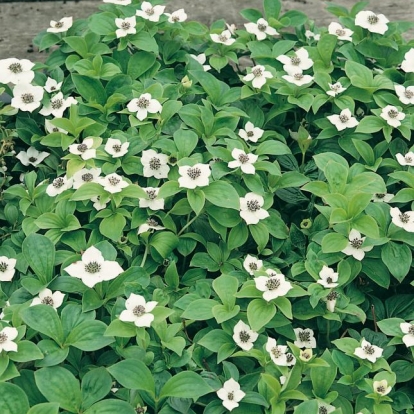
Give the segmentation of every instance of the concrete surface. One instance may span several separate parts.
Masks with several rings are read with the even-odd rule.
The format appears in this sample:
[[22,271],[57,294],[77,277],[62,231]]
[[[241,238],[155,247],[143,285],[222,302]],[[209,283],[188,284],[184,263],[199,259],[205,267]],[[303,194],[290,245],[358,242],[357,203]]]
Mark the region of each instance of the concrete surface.
[[[71,1],[35,2],[22,2],[0,3],[0,59],[11,57],[26,58],[35,61],[45,61],[45,53],[38,53],[31,45],[32,40],[36,34],[48,27],[50,20],[58,20],[63,17],[70,16],[77,18],[85,18],[98,10],[101,0],[82,0],[78,2]],[[245,8],[261,8],[262,0],[172,0],[167,3],[166,11],[170,12],[183,7],[191,20],[196,20],[208,24],[223,17],[227,22],[241,26],[245,20],[239,15],[239,11]],[[372,0],[368,10],[384,14],[391,20],[414,20],[414,8],[412,4],[413,0],[390,0],[376,1]],[[318,26],[326,26],[335,18],[325,11],[325,2],[320,0],[282,0],[284,11],[295,9],[306,12],[310,18],[314,20]],[[336,0],[335,3],[349,8],[356,2],[353,0]]]

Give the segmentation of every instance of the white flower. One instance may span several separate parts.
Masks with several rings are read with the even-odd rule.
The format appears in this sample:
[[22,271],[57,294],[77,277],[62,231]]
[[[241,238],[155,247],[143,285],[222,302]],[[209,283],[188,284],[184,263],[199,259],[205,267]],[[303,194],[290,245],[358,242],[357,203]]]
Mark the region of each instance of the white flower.
[[37,150],[33,147],[29,147],[27,151],[28,152],[22,151],[20,151],[16,156],[20,161],[23,165],[27,166],[29,165],[36,166],[41,163],[44,159],[50,155],[49,153],[45,152],[41,152]]
[[364,240],[365,242],[366,237],[361,237],[361,233],[354,229],[351,229],[349,236],[349,242],[346,248],[342,250],[342,253],[352,256],[357,260],[361,261],[365,257],[365,252],[370,252],[373,248],[373,246],[363,246]]
[[299,359],[305,362],[307,362],[312,359],[313,355],[313,353],[312,349],[309,348],[309,349],[300,350],[299,357]]
[[299,348],[316,348],[316,340],[314,337],[314,332],[313,330],[308,328],[304,329],[300,328],[295,328],[294,330],[296,337],[296,339],[293,344]]
[[168,156],[164,154],[159,154],[151,149],[142,151],[141,162],[143,166],[143,173],[144,177],[154,177],[158,179],[164,178],[168,178],[168,175],[170,168],[167,164]]
[[363,338],[361,343],[361,347],[357,347],[354,352],[355,353],[353,354],[362,359],[368,359],[370,362],[375,363],[377,359],[381,357],[383,352],[383,349],[377,346],[373,345],[368,342]]
[[287,377],[282,375],[282,376],[279,377],[279,381],[282,386],[286,381],[287,379]]
[[0,60],[0,83],[7,84],[11,83],[14,84],[21,83],[26,84],[30,84],[34,77],[34,71],[31,70],[35,64],[29,60],[25,59],[20,60],[16,58],[9,58]]
[[320,34],[316,34],[313,32],[309,30],[306,30],[305,32],[305,36],[307,39],[311,39],[312,37],[315,41],[319,41],[320,39]]
[[227,28],[230,32],[233,36],[234,35],[237,28],[237,27],[234,23],[230,24],[229,24],[226,22],[225,24]]
[[151,5],[151,3],[144,1],[141,5],[141,10],[136,10],[136,15],[153,22],[158,22],[161,16],[164,12],[165,6],[158,5],[154,6]]
[[42,109],[38,112],[45,116],[52,115],[57,118],[62,118],[65,110],[69,107],[74,104],[78,104],[78,102],[75,98],[71,97],[64,99],[62,92],[60,92],[54,96],[47,105],[44,105]]
[[149,208],[152,210],[160,210],[164,209],[164,199],[162,198],[158,198],[159,188],[149,187],[145,188],[141,188],[147,193],[147,198],[139,198],[139,207],[142,208]]
[[378,381],[374,381],[373,384],[373,388],[374,392],[380,395],[384,396],[390,393],[392,389],[392,386],[389,386],[387,380],[383,379],[385,380]]
[[188,16],[187,15],[184,10],[184,9],[181,8],[181,9],[175,11],[170,14],[171,13],[165,13],[166,16],[168,16],[168,21],[171,23],[183,22],[186,21]]
[[53,197],[59,194],[68,189],[72,188],[73,180],[72,178],[68,179],[66,175],[62,177],[58,177],[53,180],[51,184],[47,185],[46,192],[49,196]]
[[151,94],[147,93],[143,93],[139,98],[134,99],[128,103],[127,107],[130,112],[135,113],[136,111],[136,117],[141,121],[148,117],[148,113],[154,114],[155,113],[161,113],[162,107],[159,101],[155,99],[152,99]]
[[80,155],[83,160],[86,160],[91,159],[96,157],[96,149],[92,148],[94,144],[94,140],[91,138],[85,138],[82,142],[81,144],[73,144],[69,145],[69,152],[76,155]]
[[411,151],[403,155],[401,153],[397,153],[396,156],[396,158],[399,164],[403,166],[414,166],[414,152],[411,152]]
[[6,301],[6,302],[1,313],[0,314],[0,320],[2,320],[4,318],[5,314],[4,312],[7,307],[10,306],[10,302],[8,301]]
[[392,222],[397,226],[402,228],[408,232],[414,232],[414,211],[401,212],[399,208],[398,207],[394,207],[390,209],[390,214],[392,218]]
[[104,148],[106,152],[112,156],[113,158],[117,158],[123,156],[128,153],[128,148],[130,144],[129,142],[125,142],[123,143],[118,139],[108,138]]
[[77,189],[79,188],[84,184],[90,182],[99,182],[99,176],[101,173],[101,169],[99,168],[93,168],[89,169],[83,168],[75,173],[73,176],[73,189]]
[[341,131],[347,128],[351,128],[356,127],[359,123],[356,118],[352,116],[351,111],[348,109],[343,109],[339,115],[333,115],[327,116],[328,120],[336,127],[338,131]]
[[296,360],[295,356],[291,353],[287,353],[286,356],[287,362],[287,366],[294,366],[296,364]]
[[244,268],[250,275],[254,275],[254,272],[261,269],[263,266],[263,261],[258,259],[255,257],[248,254],[245,259],[243,263]]
[[252,192],[248,192],[245,196],[240,198],[240,215],[246,222],[246,224],[257,224],[261,220],[269,217],[269,213],[265,210],[261,208],[264,203],[263,197],[259,195]]
[[148,218],[145,223],[139,226],[137,233],[138,235],[142,233],[146,232],[150,230],[162,230],[166,228],[164,227],[159,225],[158,221],[152,218]]
[[394,194],[386,193],[375,193],[372,198],[371,201],[376,202],[384,202],[388,203],[394,196]]
[[118,5],[130,5],[132,0],[103,0],[104,3],[110,3]]
[[239,402],[244,398],[245,394],[240,388],[240,384],[231,378],[224,383],[222,388],[217,391],[217,396],[223,401],[222,404],[224,407],[230,411],[239,406]]
[[0,282],[12,281],[15,271],[16,259],[14,258],[8,258],[4,256],[0,256]]
[[403,62],[401,64],[401,68],[404,72],[409,73],[410,73],[414,72],[414,48],[412,48],[407,52],[405,53]]
[[310,68],[313,66],[313,60],[309,58],[309,54],[306,49],[300,47],[292,56],[282,55],[278,56],[276,59],[284,64],[283,68],[286,72],[291,73],[297,73]]
[[119,18],[115,18],[115,24],[118,28],[115,32],[117,38],[125,37],[129,34],[135,34],[136,32],[136,20],[135,16],[131,16],[133,17],[128,17],[124,19]]
[[17,109],[24,111],[32,112],[36,109],[41,105],[41,101],[43,97],[44,91],[41,86],[34,86],[30,84],[22,83],[18,83],[13,90],[13,97],[11,101],[11,106]]
[[59,82],[59,84],[56,80],[49,77],[48,77],[46,82],[44,86],[44,89],[49,93],[53,93],[60,90],[61,86],[62,86],[62,82]]
[[239,136],[245,140],[246,141],[251,141],[255,143],[256,142],[263,136],[264,131],[260,128],[256,127],[249,121],[245,124],[245,129],[239,129]]
[[304,75],[300,69],[296,69],[296,71],[293,70],[289,72],[288,73],[287,75],[283,75],[282,78],[286,80],[287,82],[292,83],[298,86],[302,86],[310,83],[313,82],[313,77],[309,75]]
[[332,405],[328,404],[323,401],[318,400],[318,414],[329,414],[337,409],[336,408],[336,407]]
[[322,269],[319,273],[320,279],[316,282],[327,288],[333,288],[338,286],[338,283],[336,283],[338,280],[338,273],[335,273],[333,269],[328,267],[324,265]]
[[18,348],[17,344],[12,341],[17,338],[18,334],[18,330],[16,328],[12,327],[4,327],[0,332],[0,354],[3,350],[7,352],[9,351],[16,352],[17,352]]
[[119,317],[120,320],[126,322],[133,322],[138,327],[150,327],[150,326],[154,319],[154,316],[151,312],[156,306],[159,303],[156,301],[149,301],[147,302],[143,296],[131,293],[129,297],[125,303],[126,310],[122,311]]
[[259,89],[266,83],[266,79],[270,79],[274,77],[273,76],[270,72],[265,70],[265,67],[261,65],[258,65],[253,67],[251,73],[250,73],[243,77],[244,82],[245,81],[252,81],[252,86]]
[[81,261],[76,261],[64,269],[70,276],[81,279],[84,284],[92,289],[97,283],[104,281],[108,281],[113,279],[123,272],[123,270],[119,264],[115,261],[106,261],[103,257],[102,253],[92,245],[82,255]]
[[40,305],[38,304],[43,304],[51,306],[56,310],[58,308],[62,305],[65,294],[59,291],[52,292],[49,288],[44,288],[39,292],[38,296],[33,299],[31,305],[29,306]]
[[279,366],[287,366],[287,357],[286,359],[287,346],[285,346],[277,345],[277,341],[273,338],[269,337],[267,341],[266,346],[265,348],[267,352],[269,352],[271,358],[274,363]]
[[270,27],[268,22],[265,19],[261,18],[256,22],[258,23],[250,23],[244,24],[244,25],[248,33],[254,34],[259,41],[264,40],[267,36],[268,35],[272,36],[280,34],[274,29],[275,28]]
[[247,174],[255,174],[255,168],[253,164],[258,160],[258,156],[251,153],[247,154],[242,150],[234,148],[231,154],[235,160],[228,163],[228,168],[236,168],[240,167],[243,172]]
[[210,34],[211,39],[216,43],[220,43],[228,46],[233,44],[236,40],[231,37],[231,33],[229,30],[225,30],[220,34]]
[[395,85],[395,90],[397,94],[400,101],[404,104],[414,104],[414,86],[409,86],[406,88],[402,85]]
[[387,106],[383,108],[381,113],[380,116],[387,121],[387,124],[396,128],[402,124],[399,122],[405,118],[405,114],[399,111],[396,107],[391,105],[387,105]]
[[355,18],[355,25],[362,27],[369,30],[370,32],[375,33],[384,34],[388,29],[387,23],[390,21],[382,14],[376,14],[371,11],[360,11]]
[[329,26],[328,27],[328,32],[329,34],[337,36],[339,40],[350,41],[352,41],[352,37],[353,31],[349,29],[343,28],[339,23],[335,22],[331,22]]
[[340,93],[341,93],[347,89],[343,87],[340,82],[337,82],[333,84],[328,83],[330,90],[326,92],[329,95],[333,97],[334,97]]
[[179,186],[190,189],[194,189],[197,187],[209,186],[209,177],[211,174],[210,165],[198,163],[193,166],[180,166],[179,171],[180,177],[178,178]]
[[292,289],[292,286],[290,282],[285,280],[285,276],[282,274],[277,274],[274,276],[259,276],[254,279],[255,283],[257,289],[263,292],[263,298],[267,301],[271,301],[271,300],[281,296],[285,296],[288,291]]
[[330,312],[334,312],[335,310],[336,302],[339,296],[339,295],[336,291],[332,291],[326,296],[325,301],[326,299],[326,306],[328,311]]
[[234,327],[233,335],[233,339],[238,346],[244,350],[248,351],[252,349],[254,343],[258,337],[258,333],[251,330],[249,325],[245,324],[241,319]]
[[402,339],[404,343],[407,347],[411,347],[414,346],[414,322],[410,322],[412,323],[400,323],[400,327],[401,331],[405,334],[402,338]]
[[124,178],[116,173],[112,173],[104,177],[101,177],[98,182],[103,186],[105,191],[107,191],[111,193],[116,193],[121,192],[123,188],[125,188],[130,184],[122,179]]
[[55,33],[64,32],[68,30],[73,24],[73,18],[71,17],[65,17],[57,21],[52,20],[51,19],[50,24],[51,27],[47,29],[47,32]]
[[101,197],[99,196],[95,196],[91,198],[91,200],[93,203],[93,207],[98,211],[102,210],[102,209],[106,208],[106,206],[109,201],[109,198],[106,202],[102,202]]
[[206,61],[206,55],[203,53],[202,53],[198,55],[190,54],[191,57],[197,61],[203,66],[203,70],[206,71],[210,70],[211,68],[211,66],[209,65],[204,65],[204,64]]
[[68,131],[67,131],[62,128],[57,127],[52,124],[50,120],[46,119],[45,120],[45,129],[49,134],[59,132],[64,134],[68,134]]

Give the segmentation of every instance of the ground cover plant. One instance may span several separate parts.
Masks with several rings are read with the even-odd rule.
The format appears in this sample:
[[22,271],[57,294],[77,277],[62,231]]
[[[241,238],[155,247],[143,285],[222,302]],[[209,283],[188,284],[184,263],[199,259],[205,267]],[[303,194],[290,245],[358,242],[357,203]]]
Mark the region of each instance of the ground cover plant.
[[173,11],[160,4],[126,0],[104,0],[99,12],[79,22],[66,15],[36,37],[35,44],[50,54],[44,64],[11,58],[0,60],[0,87],[12,100],[0,107],[1,158],[0,337],[0,412],[9,414],[104,413],[273,413],[413,414],[414,395],[414,303],[412,259],[414,244],[414,154],[411,144],[414,107],[414,41],[406,41],[401,35],[414,25],[407,22],[392,22],[362,1],[349,10],[329,2],[328,8],[334,17],[328,28],[316,28],[301,11],[282,13],[278,0],[265,0],[263,10],[243,10],[244,28],[219,20],[210,27],[190,20],[184,10]]

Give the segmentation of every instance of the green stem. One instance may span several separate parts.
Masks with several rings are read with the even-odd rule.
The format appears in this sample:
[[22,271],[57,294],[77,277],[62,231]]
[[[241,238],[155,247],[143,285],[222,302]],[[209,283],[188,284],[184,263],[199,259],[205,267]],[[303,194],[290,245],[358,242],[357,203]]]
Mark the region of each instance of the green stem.
[[198,215],[197,215],[195,216],[190,220],[186,223],[186,225],[182,228],[178,234],[178,236],[180,236],[198,217]]
[[146,245],[143,257],[141,262],[140,267],[144,267],[148,254],[149,250],[149,244],[146,244]]

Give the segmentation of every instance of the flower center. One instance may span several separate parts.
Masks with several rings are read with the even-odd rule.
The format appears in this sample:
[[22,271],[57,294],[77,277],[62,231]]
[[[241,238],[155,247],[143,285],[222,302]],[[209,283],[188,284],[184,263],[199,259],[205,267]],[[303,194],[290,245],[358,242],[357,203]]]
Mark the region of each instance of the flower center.
[[331,84],[330,88],[332,91],[337,92],[341,87],[341,85],[337,83],[336,83],[332,85]]
[[138,99],[137,106],[142,109],[145,109],[149,106],[150,102],[147,98],[143,97],[142,97]]
[[112,147],[115,153],[116,152],[118,153],[121,152],[122,146],[118,144],[114,144]]
[[320,408],[319,406],[318,413],[321,414],[328,414],[328,411],[326,407],[322,406]]
[[296,56],[292,56],[291,59],[291,64],[295,66],[297,66],[301,63],[301,59],[300,58]]
[[133,315],[139,317],[143,316],[146,312],[145,311],[145,307],[141,305],[137,305],[139,306],[134,307],[132,311]]
[[55,179],[54,179],[52,184],[53,186],[53,187],[57,188],[61,188],[65,183],[63,178],[59,177]]
[[398,116],[399,112],[396,110],[392,109],[388,111],[388,115],[389,117],[394,119],[395,118]]
[[338,116],[340,117],[339,118],[342,123],[345,123],[349,121],[349,117],[343,114]]
[[245,154],[240,154],[238,158],[239,161],[243,164],[247,163],[249,160],[249,156]]
[[411,163],[413,161],[411,156],[407,156],[407,155],[404,157],[406,162],[409,163]]
[[91,182],[93,179],[94,178],[92,174],[90,173],[86,173],[81,176],[81,177],[84,182]]
[[375,352],[375,350],[373,346],[371,345],[366,345],[363,349],[365,353],[369,355],[373,355]]
[[180,17],[177,15],[173,15],[172,14],[171,19],[173,22],[178,22],[180,21]]
[[114,176],[108,178],[108,183],[109,181],[110,185],[114,186],[118,185],[121,181],[120,179]]
[[259,210],[260,210],[261,207],[258,201],[259,200],[248,200],[246,204],[247,204],[247,209],[251,212],[255,212]]
[[27,160],[32,163],[33,163],[37,161],[37,158],[35,157],[31,157]]
[[149,164],[150,169],[154,170],[158,170],[161,166],[160,158],[154,157],[150,159]]
[[57,28],[62,28],[64,25],[64,23],[59,21],[60,22],[56,22],[54,27]]
[[219,41],[223,42],[223,43],[227,41],[228,39],[229,38],[225,35],[221,34],[220,36],[219,34],[219,38],[218,36]]
[[254,68],[256,69],[252,70],[252,72],[255,77],[259,77],[263,76],[263,72],[261,68]]
[[414,97],[414,92],[410,90],[405,90],[404,94],[406,98],[410,99]]
[[274,290],[275,290],[279,287],[281,283],[279,279],[275,278],[269,278],[269,279],[265,284],[266,288],[271,291]]
[[145,13],[150,16],[154,14],[155,13],[154,8],[153,9],[152,7],[147,9],[146,8]]
[[399,218],[401,221],[401,222],[405,224],[409,222],[410,218],[410,216],[406,213],[401,213],[400,215],[399,213]]
[[294,362],[293,361],[294,357],[293,354],[289,353],[286,354],[286,359],[288,363]]
[[293,76],[295,80],[302,80],[304,76],[302,73],[295,73]]
[[157,195],[155,190],[146,190],[146,192],[148,196],[149,199],[152,200],[156,199]]
[[6,334],[2,332],[0,334],[0,344],[2,344],[6,342],[8,338]]
[[298,335],[300,341],[305,342],[309,341],[310,339],[310,332],[306,331],[300,331]]
[[46,305],[53,306],[54,304],[53,298],[49,296],[44,297],[41,301],[41,303]]
[[358,238],[354,238],[354,239],[350,241],[350,245],[354,248],[357,249],[361,248],[362,244],[363,244],[363,240]]
[[345,36],[346,34],[345,30],[343,29],[337,29],[335,33],[336,33],[337,36]]
[[332,284],[333,280],[331,277],[327,277],[326,280],[326,282],[330,284],[331,282]]
[[248,268],[249,266],[250,270],[254,271],[258,269],[258,267],[256,263],[252,262],[250,264],[249,262]]
[[377,386],[376,391],[377,393],[381,393],[380,394],[385,392],[386,390],[384,386],[380,385],[381,386]]
[[248,137],[253,137],[254,136],[254,132],[252,131],[248,131],[247,134]]
[[273,347],[270,352],[271,352],[271,353],[276,359],[282,356],[283,354],[283,353],[280,348],[281,347],[275,346],[277,347]]
[[241,331],[239,334],[239,338],[242,343],[247,343],[250,339],[250,335],[249,333],[245,331]]
[[85,271],[92,274],[98,273],[101,269],[101,265],[95,261],[92,261],[85,265]]
[[23,70],[21,64],[16,62],[17,63],[12,63],[8,68],[12,73],[17,74],[23,72]]
[[234,392],[229,392],[227,396],[227,399],[231,401],[234,399]]
[[267,25],[262,23],[257,25],[258,30],[263,32],[267,29]]
[[146,222],[150,227],[157,227],[159,225],[158,221],[154,220],[156,219],[148,218]]
[[126,30],[130,29],[131,25],[129,22],[122,22],[121,25],[121,29]]
[[57,127],[53,127],[52,131],[55,132],[59,132],[59,128]]
[[8,263],[7,263],[3,261],[1,262],[0,263],[0,271],[4,273],[8,268]]
[[386,194],[384,193],[377,193],[375,194],[376,198],[382,199],[384,198]]
[[51,105],[52,109],[58,109],[62,107],[63,105],[63,100],[61,99],[54,99],[56,100],[51,100]]
[[327,296],[327,300],[330,301],[336,300],[339,296],[339,294],[335,291],[330,292]]
[[370,23],[372,25],[376,24],[377,22],[378,24],[379,19],[376,14],[371,14],[367,19],[368,23]]
[[[311,358],[311,353],[307,352],[308,351],[303,351],[301,355],[303,359],[308,360]],[[325,408],[324,406],[323,408]],[[327,411],[326,412],[327,414]]]
[[201,175],[201,170],[199,168],[195,167],[191,168],[190,167],[187,171],[187,175],[193,180],[194,180],[200,177]]
[[412,323],[411,325],[408,329],[408,334],[413,335],[414,335],[414,326]]
[[80,144],[77,146],[77,150],[82,153],[86,151],[88,148],[89,147],[85,144]]
[[28,104],[32,103],[34,102],[34,98],[33,94],[29,93],[25,93],[21,95],[21,99],[23,103]]

